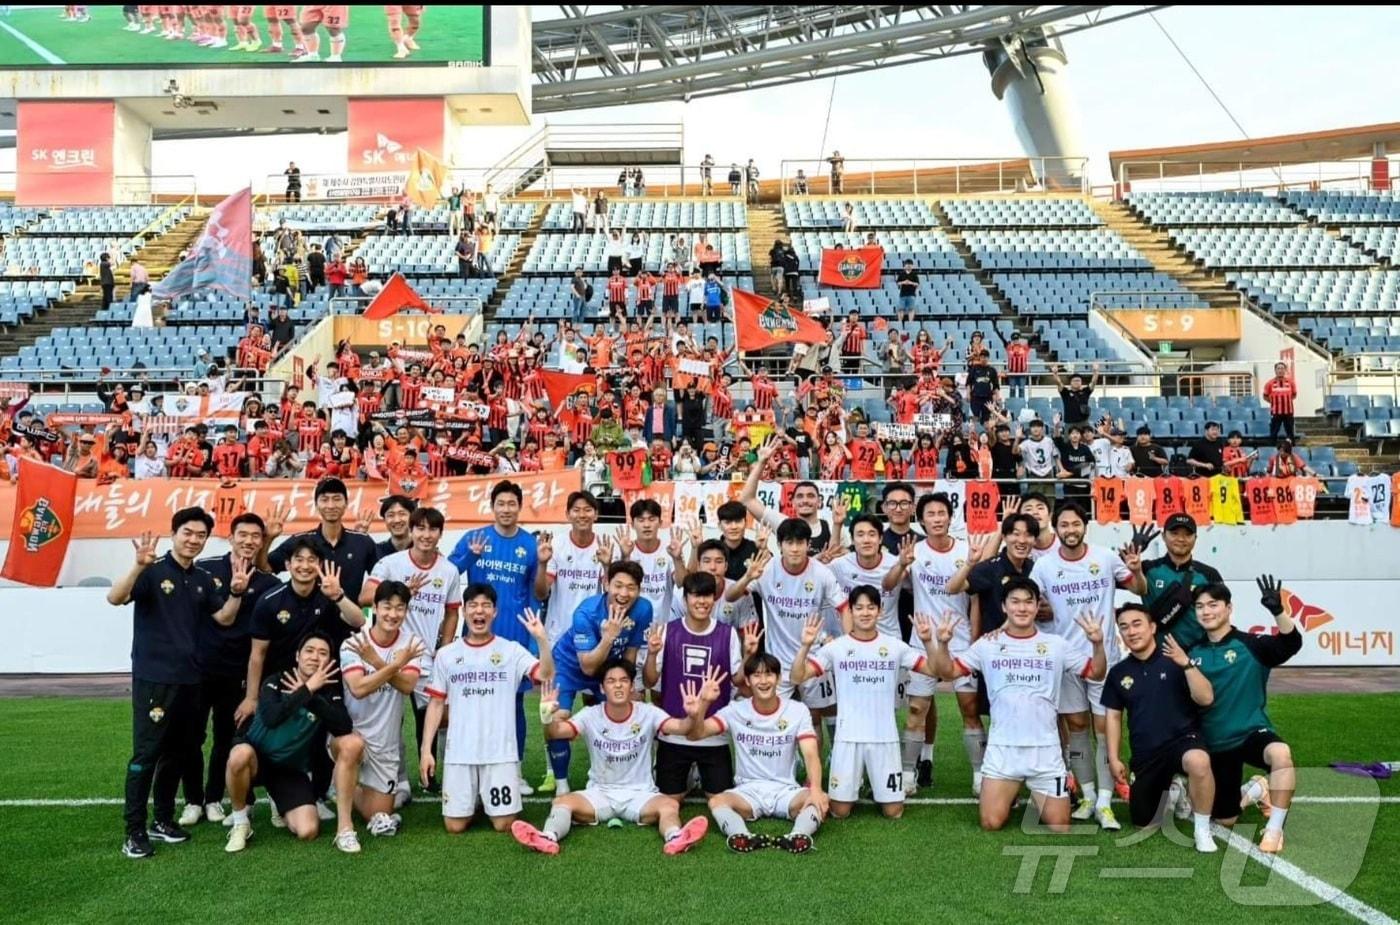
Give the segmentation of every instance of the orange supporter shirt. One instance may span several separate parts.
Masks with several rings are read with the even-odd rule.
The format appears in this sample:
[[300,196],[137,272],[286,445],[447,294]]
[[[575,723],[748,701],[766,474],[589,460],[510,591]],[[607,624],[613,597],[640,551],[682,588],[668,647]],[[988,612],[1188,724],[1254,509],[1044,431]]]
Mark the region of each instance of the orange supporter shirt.
[[1297,523],[1298,516],[1294,484],[1294,478],[1274,478],[1269,481],[1273,494],[1276,524],[1285,525]]
[[1276,512],[1271,479],[1262,477],[1248,479],[1245,486],[1245,492],[1249,509],[1249,522],[1256,525],[1271,525],[1276,523]]
[[1156,520],[1158,525],[1164,527],[1167,519],[1174,514],[1185,513],[1184,494],[1184,487],[1180,478],[1176,477],[1159,477],[1154,480],[1154,485],[1156,492]]
[[1125,488],[1128,504],[1130,523],[1137,525],[1145,525],[1153,522],[1153,508],[1156,495],[1155,487],[1152,479],[1144,477],[1135,477],[1125,480]]
[[542,471],[554,471],[566,469],[567,455],[562,448],[546,449],[539,451],[539,459]]
[[1125,490],[1123,478],[1101,477],[1094,480],[1093,487],[1096,523],[1105,525],[1121,521],[1121,507]]
[[1211,493],[1209,480],[1201,478],[1183,480],[1184,511],[1193,519],[1198,526],[1206,526],[1212,524],[1211,505]]

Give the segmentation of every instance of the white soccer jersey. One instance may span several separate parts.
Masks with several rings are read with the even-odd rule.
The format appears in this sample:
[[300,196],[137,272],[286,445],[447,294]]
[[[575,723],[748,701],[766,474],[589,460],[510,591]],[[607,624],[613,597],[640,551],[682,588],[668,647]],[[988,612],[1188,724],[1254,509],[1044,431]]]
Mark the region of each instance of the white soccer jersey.
[[1052,439],[1047,434],[1038,441],[1027,438],[1023,439],[1019,448],[1021,457],[1028,476],[1047,478],[1054,476],[1059,451]]
[[901,670],[915,671],[927,660],[924,652],[900,641],[898,637],[879,633],[867,641],[848,634],[834,640],[810,656],[811,665],[818,674],[830,675],[834,680],[838,705],[836,741],[855,743],[898,743],[900,738],[895,716],[898,700],[898,684]]
[[[360,733],[370,748],[379,751],[386,749],[397,751],[400,746],[405,696],[387,682],[363,698],[356,697],[350,689],[349,683],[345,684],[345,704],[356,732]],[[400,650],[422,643],[421,638],[401,628],[388,645],[380,645],[370,634],[370,642],[381,659],[389,663]],[[338,658],[342,677],[348,680],[350,676],[374,674],[375,669],[367,664],[347,643],[342,644]],[[431,670],[431,647],[423,645],[424,653],[419,659],[408,662],[401,671],[419,676]]]
[[603,591],[603,580],[606,570],[596,557],[598,542],[597,535],[587,546],[578,546],[567,532],[554,542],[554,553],[547,565],[547,573],[554,582],[551,590],[546,621],[546,629],[551,646],[571,629],[573,616],[579,605]]
[[900,634],[898,611],[900,589],[897,585],[893,591],[885,592],[882,584],[885,577],[897,564],[897,558],[882,547],[878,564],[873,568],[868,569],[861,566],[854,551],[833,560],[830,567],[847,598],[853,588],[859,585],[871,585],[881,592],[881,613],[878,624],[879,632],[898,638]]
[[1370,480],[1367,476],[1353,475],[1347,478],[1346,491],[1349,502],[1349,523],[1357,525],[1370,525],[1373,521],[1373,506],[1371,501]]
[[539,662],[526,648],[513,641],[493,636],[487,643],[475,645],[460,637],[439,650],[434,661],[433,678],[427,689],[429,695],[446,701],[449,717],[444,764],[482,764],[513,763],[518,761],[515,725],[515,695],[523,678],[538,680]]
[[1049,746],[1059,747],[1058,704],[1061,682],[1066,673],[1081,675],[1087,671],[1091,657],[1090,650],[1060,636],[1037,631],[1027,638],[1018,638],[1003,631],[995,637],[982,636],[954,660],[963,670],[980,672],[989,698],[992,722],[988,738],[988,745],[1026,747]]
[[756,783],[775,783],[796,786],[795,773],[799,740],[816,738],[809,708],[800,702],[789,699],[780,699],[778,707],[772,713],[764,714],[757,710],[752,699],[732,702],[711,717],[721,724],[733,742],[735,754],[735,779],[737,784]]
[[403,550],[381,559],[372,569],[370,577],[376,584],[392,580],[407,584],[411,578],[426,573],[428,582],[414,594],[410,602],[404,627],[424,641],[429,652],[428,665],[420,682],[420,690],[432,676],[432,654],[437,646],[443,621],[449,608],[460,609],[462,598],[459,571],[447,558],[439,554],[427,569],[420,568],[411,558],[411,550]]
[[[952,647],[953,651],[959,651],[971,642],[968,595],[964,592],[952,595],[946,593],[947,582],[969,559],[969,548],[966,540],[956,539],[946,552],[940,552],[931,545],[931,540],[925,539],[915,545],[915,560],[908,572],[906,580],[912,587],[914,599],[914,613],[931,617],[936,627],[945,616],[958,617]],[[910,643],[917,639],[911,632]]]
[[[722,577],[716,578],[717,586],[716,599],[712,615],[717,621],[740,629],[757,618],[752,593],[747,593],[737,602],[729,603],[723,597],[731,582]],[[682,619],[686,614],[685,594],[678,587],[672,597],[671,606],[667,621]]]
[[1100,436],[1090,442],[1090,449],[1094,459],[1094,474],[1098,477],[1110,477],[1113,472],[1113,444],[1109,438]]
[[1056,555],[1044,557],[1036,561],[1030,576],[1040,588],[1053,611],[1053,633],[1075,643],[1084,642],[1083,632],[1074,620],[1089,611],[1103,630],[1105,650],[1110,666],[1118,661],[1119,646],[1114,614],[1115,587],[1118,583],[1130,579],[1131,573],[1115,550],[1086,544],[1086,554],[1077,561],[1065,560],[1062,548]]
[[643,568],[644,577],[640,595],[651,603],[654,615],[661,618],[671,612],[671,602],[677,591],[674,580],[674,563],[669,553],[665,542],[659,542],[657,548],[652,553],[644,552],[639,546],[634,548],[629,560],[639,563]]
[[[847,597],[830,569],[816,559],[810,559],[802,573],[794,574],[787,571],[780,557],[775,557],[765,568],[756,585],[763,603],[766,651],[778,659],[786,671],[790,668],[799,646],[803,626],[812,614],[823,613],[829,608],[834,612],[846,606]],[[839,634],[839,627],[827,626],[828,630]]]
[[1367,481],[1367,486],[1370,493],[1372,517],[1376,523],[1384,523],[1388,521],[1392,501],[1391,496],[1391,484],[1390,477],[1386,475],[1373,475]]
[[619,721],[612,720],[606,713],[606,704],[598,704],[586,708],[566,721],[586,745],[589,753],[588,787],[649,791],[657,791],[652,772],[654,745],[662,727],[670,718],[665,711],[651,703],[629,702],[627,716]]
[[[1056,555],[1060,547],[1058,537],[1055,537],[1050,545],[1043,549],[1032,546],[1029,558],[1033,563],[1043,557]],[[1045,530],[1049,530],[1048,526]]]

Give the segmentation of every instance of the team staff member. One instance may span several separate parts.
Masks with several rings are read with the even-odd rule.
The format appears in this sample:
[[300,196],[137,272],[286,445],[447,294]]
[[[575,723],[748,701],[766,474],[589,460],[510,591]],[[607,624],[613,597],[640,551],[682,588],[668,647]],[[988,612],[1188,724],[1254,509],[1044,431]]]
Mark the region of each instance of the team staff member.
[[[196,637],[197,655],[201,670],[201,696],[196,723],[198,740],[187,758],[184,770],[185,808],[179,820],[181,827],[196,824],[202,816],[212,822],[222,822],[226,818],[221,805],[225,787],[225,768],[237,726],[248,719],[251,712],[239,713],[245,698],[246,671],[251,647],[250,634],[254,607],[263,594],[280,586],[275,576],[254,569],[232,624],[224,626],[212,621],[201,621]],[[212,576],[215,592],[227,596],[236,569],[251,567],[263,545],[266,525],[258,515],[245,512],[230,523],[230,552],[222,556],[198,560],[197,565]],[[204,776],[202,749],[207,723],[213,718],[213,742],[209,757],[207,780]]]
[[391,495],[381,502],[379,513],[389,534],[388,538],[375,544],[379,560],[409,548],[412,544],[409,520],[410,516],[417,507],[417,500],[403,495]]
[[[1209,757],[1199,730],[1199,712],[1212,706],[1214,695],[1209,681],[1170,634],[1158,646],[1156,622],[1142,604],[1128,603],[1118,608],[1115,621],[1129,656],[1111,668],[1105,680],[1100,702],[1106,708],[1109,763],[1114,779],[1121,785],[1128,785],[1128,772],[1120,758],[1123,711],[1128,712],[1132,778],[1129,800],[1131,822],[1138,828],[1158,824],[1175,774],[1185,772],[1193,805],[1201,809],[1212,804],[1215,792]],[[1192,815],[1196,851],[1212,854],[1218,850],[1210,834],[1210,813],[1197,811]]]
[[[1257,580],[1263,606],[1274,615],[1278,634],[1247,634],[1231,626],[1232,611],[1231,590],[1223,584],[1207,585],[1196,594],[1197,615],[1208,638],[1190,652],[1215,690],[1217,704],[1203,716],[1202,730],[1211,756],[1211,767],[1216,787],[1212,817],[1232,826],[1245,802],[1259,802],[1269,820],[1258,846],[1265,853],[1279,853],[1283,847],[1283,825],[1295,790],[1295,773],[1291,749],[1278,735],[1265,709],[1269,671],[1296,655],[1302,645],[1301,634],[1282,604],[1282,584],[1266,574]],[[1267,790],[1258,778],[1240,791],[1243,767],[1246,763],[1269,772]]]
[[744,535],[748,513],[744,505],[737,501],[728,501],[717,508],[717,518],[726,557],[726,569],[724,578],[730,581],[736,581],[742,578],[747,569],[749,561],[758,553],[758,544]]
[[1197,618],[1193,594],[1205,585],[1223,583],[1223,578],[1216,569],[1192,558],[1197,536],[1197,525],[1190,515],[1178,513],[1170,516],[1165,523],[1163,537],[1167,555],[1143,562],[1143,571],[1148,587],[1142,599],[1156,623],[1159,642],[1169,631],[1181,647],[1188,650],[1204,640],[1205,634]]
[[[281,543],[267,558],[267,570],[276,575],[287,570],[294,541],[304,537],[313,542],[320,557],[328,563],[334,563],[339,573],[340,585],[353,602],[359,599],[364,580],[381,556],[376,543],[367,533],[347,528],[344,519],[348,503],[348,489],[340,478],[328,477],[318,482],[313,493],[313,500],[320,523],[316,529],[297,534]],[[285,522],[284,513],[280,509],[270,516],[267,525],[269,543],[281,535]]]
[[[121,852],[128,858],[152,857],[151,837],[171,844],[186,841],[190,835],[175,824],[174,807],[183,762],[197,737],[200,674],[196,640],[200,623],[210,619],[224,626],[233,623],[252,571],[241,567],[231,576],[226,599],[215,590],[211,576],[195,564],[213,527],[213,518],[200,507],[189,507],[172,516],[172,549],[157,559],[157,538],[149,532],[132,542],[137,556],[132,570],[115,581],[106,598],[113,607],[133,603],[132,690],[133,752],[127,766],[124,805],[126,836]],[[147,801],[154,785],[154,822],[147,830]]]

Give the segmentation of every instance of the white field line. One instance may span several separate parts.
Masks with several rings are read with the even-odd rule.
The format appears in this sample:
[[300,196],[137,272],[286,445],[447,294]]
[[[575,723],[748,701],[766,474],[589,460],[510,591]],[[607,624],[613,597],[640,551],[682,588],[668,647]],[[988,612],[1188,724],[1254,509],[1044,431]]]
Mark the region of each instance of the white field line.
[[0,28],[11,35],[51,65],[65,65],[64,61],[44,47],[15,28],[8,23],[0,22]]

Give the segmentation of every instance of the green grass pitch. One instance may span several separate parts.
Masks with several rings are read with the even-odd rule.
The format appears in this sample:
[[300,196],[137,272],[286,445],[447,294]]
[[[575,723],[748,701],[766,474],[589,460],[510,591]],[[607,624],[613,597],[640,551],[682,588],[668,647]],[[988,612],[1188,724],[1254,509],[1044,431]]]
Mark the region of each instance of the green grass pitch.
[[[437,805],[422,800],[407,806],[405,830],[396,839],[372,840],[361,827],[363,854],[340,856],[327,836],[303,845],[268,824],[263,808],[254,814],[255,839],[243,855],[227,856],[223,828],[201,823],[189,844],[157,847],[157,857],[136,863],[120,856],[121,824],[119,805],[18,807],[7,801],[117,799],[129,746],[129,705],[123,700],[34,698],[0,701],[0,867],[6,911],[24,921],[308,921],[353,914],[357,920],[440,920],[463,915],[483,921],[709,921],[757,916],[784,921],[1141,922],[1153,916],[1200,922],[1354,922],[1236,851],[1201,856],[1158,833],[1138,843],[1097,833],[1063,836],[980,832],[974,805],[910,805],[901,821],[885,821],[866,805],[852,819],[823,826],[811,855],[730,855],[715,830],[688,855],[664,857],[655,830],[576,827],[557,858],[532,855],[479,820],[464,837],[444,834]],[[1400,711],[1400,695],[1292,695],[1273,698],[1270,711],[1293,746],[1300,770],[1302,794],[1338,798],[1339,803],[1298,803],[1289,815],[1286,860],[1384,913],[1400,913],[1400,880],[1393,873],[1400,842],[1400,780],[1372,784],[1325,770],[1328,761],[1396,759],[1376,751],[1396,742],[1392,718]],[[970,798],[970,779],[953,698],[940,694],[936,783],[919,797]],[[1033,877],[1022,877],[1022,853],[1056,846],[1078,852],[1058,885],[1052,859],[1041,861]],[[538,737],[531,735],[526,776],[537,782],[545,765]],[[548,805],[534,797],[524,817],[541,825]],[[581,786],[586,756],[575,749],[574,783]],[[760,831],[785,831],[783,822],[758,823]],[[1261,822],[1251,809],[1243,824]]]
[[[265,50],[253,53],[201,48],[186,40],[168,42],[158,35],[122,31],[125,21],[119,5],[89,6],[91,21],[83,23],[61,21],[62,6],[16,9],[0,20],[0,67],[57,66],[20,39],[17,32],[66,65],[77,67],[127,66],[219,66],[278,65],[287,63],[287,58],[265,52],[269,38],[262,5],[255,7],[253,22],[259,27]],[[403,64],[442,64],[448,62],[482,62],[484,49],[483,6],[426,5],[417,39],[421,49]],[[397,64],[383,6],[351,6],[344,59],[347,64]],[[320,31],[322,58],[328,53],[328,37],[323,27]],[[235,44],[230,18],[230,44]]]

